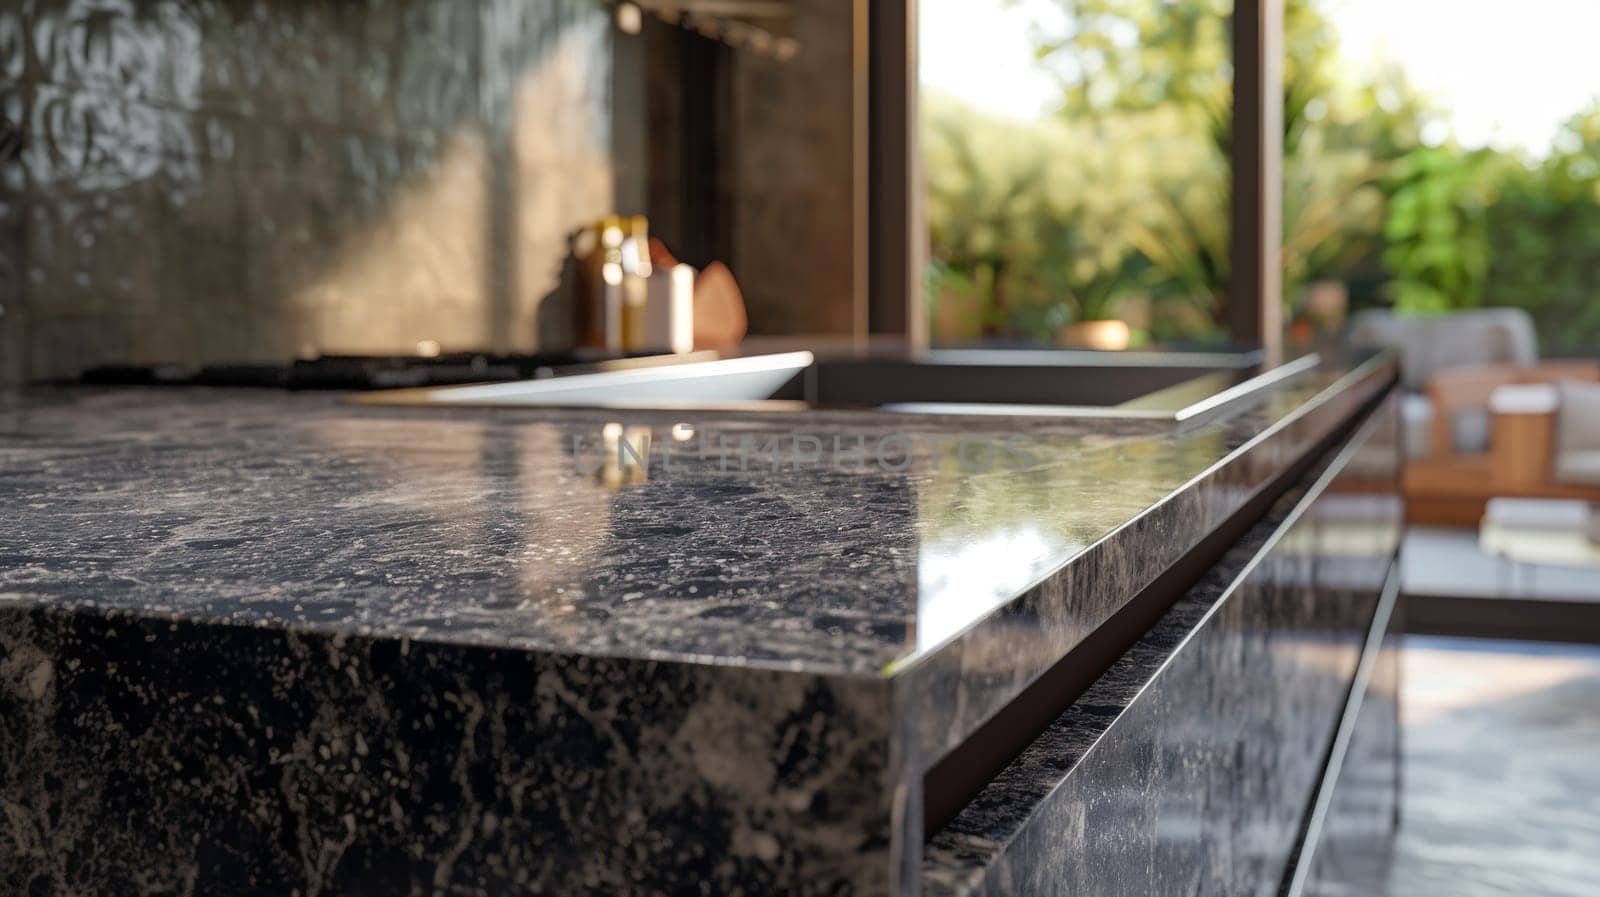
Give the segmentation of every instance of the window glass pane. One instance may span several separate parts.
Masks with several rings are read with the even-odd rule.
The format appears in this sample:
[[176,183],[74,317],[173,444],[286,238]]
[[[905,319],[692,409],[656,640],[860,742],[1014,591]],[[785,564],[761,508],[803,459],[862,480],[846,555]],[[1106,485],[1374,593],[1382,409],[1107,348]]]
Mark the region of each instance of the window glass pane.
[[1568,0],[1526,0],[1515,4],[1475,2],[1450,3],[1447,29],[1441,21],[1441,6],[1430,0],[1322,0],[1290,3],[1307,19],[1319,17],[1328,37],[1311,79],[1290,93],[1290,110],[1300,103],[1302,130],[1289,132],[1292,161],[1285,199],[1308,226],[1289,235],[1288,261],[1302,289],[1290,293],[1293,333],[1304,340],[1330,328],[1335,308],[1392,307],[1407,313],[1436,313],[1502,304],[1527,310],[1535,323],[1544,355],[1592,354],[1600,335],[1600,176],[1600,67],[1592,45],[1600,27],[1600,5]]
[[930,333],[933,343],[1002,342],[1096,344],[1107,332],[1092,322],[1119,320],[1128,324],[1128,342],[1173,345],[1219,341],[1228,279],[1228,137],[1230,118],[1229,0],[921,0],[922,138],[930,245],[927,290]]

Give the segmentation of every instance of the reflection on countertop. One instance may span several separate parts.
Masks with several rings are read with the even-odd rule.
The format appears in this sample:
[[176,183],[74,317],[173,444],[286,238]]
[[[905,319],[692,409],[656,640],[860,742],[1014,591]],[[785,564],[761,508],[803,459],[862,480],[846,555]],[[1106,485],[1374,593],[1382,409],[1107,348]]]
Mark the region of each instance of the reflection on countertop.
[[[593,654],[700,660],[863,674],[906,663],[951,638],[1275,427],[1295,417],[1350,369],[1335,365],[1275,392],[1237,416],[1188,428],[1138,421],[946,421],[867,413],[806,415],[803,422],[737,415],[700,423],[727,444],[780,445],[799,428],[817,439],[818,456],[669,453],[686,431],[666,414],[623,414],[633,436],[621,460],[633,463],[640,444],[657,446],[626,478],[594,466],[584,447],[601,444],[618,413],[438,411],[351,407],[335,397],[216,390],[36,389],[0,397],[0,490],[15,511],[0,521],[1,594],[12,601],[105,607],[252,623],[273,623]],[[974,435],[1021,446],[1029,465],[979,465],[962,456],[961,440]]]

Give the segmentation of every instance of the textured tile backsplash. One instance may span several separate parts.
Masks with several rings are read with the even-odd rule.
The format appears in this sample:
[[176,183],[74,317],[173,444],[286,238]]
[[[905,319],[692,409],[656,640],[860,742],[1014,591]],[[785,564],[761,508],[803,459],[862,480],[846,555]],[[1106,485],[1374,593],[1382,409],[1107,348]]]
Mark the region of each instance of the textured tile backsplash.
[[613,33],[607,12],[593,0],[8,0],[0,12],[0,382],[67,376],[101,362],[282,360],[304,351],[408,351],[424,338],[450,346],[524,348],[567,341],[571,315],[556,290],[571,228],[613,210],[618,174],[643,168],[643,159],[616,160],[612,140]]

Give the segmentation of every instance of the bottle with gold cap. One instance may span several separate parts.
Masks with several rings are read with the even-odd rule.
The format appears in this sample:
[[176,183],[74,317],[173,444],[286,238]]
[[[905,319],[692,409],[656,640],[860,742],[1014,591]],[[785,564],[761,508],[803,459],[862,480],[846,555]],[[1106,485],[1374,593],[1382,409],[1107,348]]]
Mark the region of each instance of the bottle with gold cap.
[[646,348],[645,323],[645,308],[652,268],[649,252],[649,238],[648,219],[642,215],[633,215],[627,221],[627,234],[624,238],[621,251],[623,272],[621,317],[621,350],[633,352]]
[[614,214],[595,222],[592,246],[585,260],[585,294],[582,298],[584,324],[582,342],[585,346],[619,351],[621,347],[621,331],[624,233],[622,219]]

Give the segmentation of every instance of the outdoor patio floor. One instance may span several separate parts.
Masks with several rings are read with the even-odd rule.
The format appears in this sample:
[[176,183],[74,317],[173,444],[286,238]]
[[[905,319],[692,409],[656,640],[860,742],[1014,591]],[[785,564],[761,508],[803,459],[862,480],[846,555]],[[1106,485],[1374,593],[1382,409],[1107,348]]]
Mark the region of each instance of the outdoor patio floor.
[[1594,897],[1600,893],[1600,647],[1414,636],[1407,638],[1403,659],[1403,817],[1388,897]]

